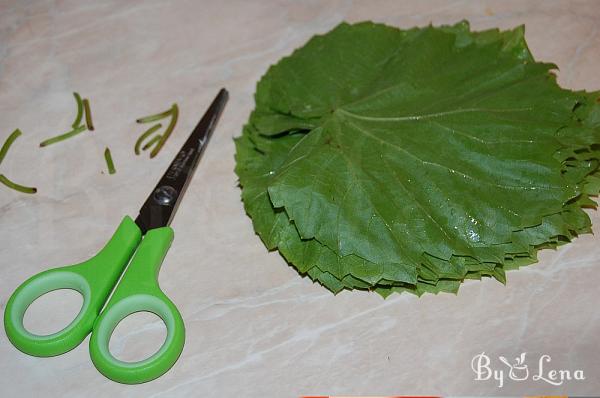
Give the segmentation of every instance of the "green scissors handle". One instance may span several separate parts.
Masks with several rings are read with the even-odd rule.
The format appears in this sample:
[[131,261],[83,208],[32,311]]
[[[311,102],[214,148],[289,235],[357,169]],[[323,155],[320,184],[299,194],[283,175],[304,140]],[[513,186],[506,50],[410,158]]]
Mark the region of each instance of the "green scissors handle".
[[[17,288],[7,303],[4,316],[4,325],[8,337],[15,347],[28,354],[43,357],[59,355],[76,347],[92,332],[89,348],[92,361],[101,373],[116,381],[129,384],[146,382],[162,375],[176,362],[184,346],[185,330],[182,318],[176,307],[159,288],[157,278],[160,267],[174,237],[173,231],[169,226],[149,230],[143,239],[141,230],[131,218],[126,215],[112,237],[103,249],[89,260],[79,264],[47,270],[30,278]],[[167,337],[161,348],[153,356],[138,362],[124,362],[113,357],[108,348],[110,337],[118,323],[127,316],[138,311],[151,311],[163,320],[167,328]],[[79,313],[73,321],[59,332],[44,336],[34,335],[23,327],[23,317],[30,304],[45,293],[62,288],[77,290],[83,297],[83,304]],[[127,268],[120,282],[114,287],[125,268]],[[114,288],[110,301],[105,302]]]

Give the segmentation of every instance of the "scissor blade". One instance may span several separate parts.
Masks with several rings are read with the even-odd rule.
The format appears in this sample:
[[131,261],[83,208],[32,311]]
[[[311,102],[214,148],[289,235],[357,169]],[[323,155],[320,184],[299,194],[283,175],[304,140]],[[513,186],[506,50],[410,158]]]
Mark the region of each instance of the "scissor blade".
[[141,208],[138,216],[135,221],[144,235],[148,230],[169,225],[185,192],[228,99],[228,92],[222,88],[200,121],[182,147],[154,189]]

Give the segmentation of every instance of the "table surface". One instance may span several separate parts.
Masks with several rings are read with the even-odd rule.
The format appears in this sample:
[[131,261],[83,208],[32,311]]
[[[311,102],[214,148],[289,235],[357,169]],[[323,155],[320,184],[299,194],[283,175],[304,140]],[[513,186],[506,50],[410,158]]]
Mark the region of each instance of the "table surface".
[[[126,387],[101,377],[90,361],[86,342],[67,354],[52,358],[36,358],[19,353],[0,332],[0,396],[152,396],[291,397],[303,394],[373,395],[402,394],[484,395],[553,394],[591,395],[600,391],[600,317],[597,309],[600,298],[600,236],[584,235],[556,251],[542,251],[539,264],[509,273],[506,287],[493,280],[465,282],[458,295],[395,295],[387,299],[365,292],[344,292],[336,296],[298,274],[276,253],[267,253],[244,212],[234,172],[234,141],[252,108],[255,83],[270,65],[317,33],[324,33],[342,21],[374,20],[401,27],[446,24],[468,18],[474,29],[526,27],[526,38],[536,59],[557,63],[559,84],[572,89],[600,90],[600,6],[598,2],[518,1],[488,2],[446,1],[168,1],[0,1],[0,136],[3,140],[17,126],[23,131],[3,162],[1,172],[17,182],[37,186],[37,195],[20,194],[0,187],[0,307],[2,311],[11,293],[25,278],[47,268],[85,260],[107,240],[124,214],[135,215],[139,206],[220,87],[229,88],[231,100],[174,221],[175,240],[160,272],[160,285],[181,310],[187,327],[187,340],[183,354],[172,370],[154,382]],[[530,371],[537,373],[539,358],[546,353],[553,360],[543,369],[583,370],[585,378],[554,386],[541,380],[506,381],[501,389],[495,380],[475,381],[470,360],[484,351],[501,370],[500,355],[511,359],[526,351]],[[122,322],[110,344],[119,358],[133,360],[159,346],[165,333],[161,320],[138,314]],[[174,134],[156,159],[133,155],[133,145],[143,129],[134,118],[166,109],[175,101],[180,105],[180,120]],[[90,99],[97,130],[45,149],[38,148],[39,141],[69,128],[74,112],[73,90]],[[55,327],[77,311],[77,301],[55,294],[32,306],[25,325],[42,333],[48,318]],[[106,174],[103,154],[105,146],[111,147],[117,170],[115,175]],[[591,211],[596,233],[600,232],[600,213]]]

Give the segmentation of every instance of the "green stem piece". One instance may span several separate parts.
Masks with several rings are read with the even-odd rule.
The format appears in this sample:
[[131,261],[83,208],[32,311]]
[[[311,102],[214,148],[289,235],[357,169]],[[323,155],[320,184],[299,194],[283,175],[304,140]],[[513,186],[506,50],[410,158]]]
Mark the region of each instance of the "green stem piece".
[[20,192],[30,194],[34,194],[37,192],[37,188],[33,187],[28,187],[20,185],[9,180],[5,175],[1,174],[0,175],[0,183],[4,184],[7,187]]
[[159,152],[162,148],[164,144],[169,137],[173,131],[177,122],[178,118],[178,114],[179,112],[177,104],[173,104],[171,110],[172,114],[171,116],[171,120],[160,140],[153,149],[150,154],[150,158],[154,158]]
[[75,119],[73,123],[72,122],[72,127],[73,129],[77,129],[80,125],[82,118],[84,105],[82,100],[80,96],[77,92],[74,92],[73,94],[75,98],[77,105],[77,114]]
[[94,126],[93,125],[91,111],[89,103],[89,101],[87,98],[83,100],[83,105],[85,113],[85,119],[87,127],[87,129],[92,131],[94,130]]
[[140,147],[143,141],[144,140],[153,133],[162,127],[162,124],[158,124],[151,127],[139,137],[135,144],[135,154],[138,155],[140,154]]
[[109,174],[115,174],[116,172],[110,150],[108,147],[105,150],[104,155],[108,170]]
[[148,149],[154,144],[162,138],[162,136],[160,135],[156,135],[143,146],[142,149],[144,151]]
[[70,131],[61,135],[53,137],[41,142],[38,146],[43,147],[59,142],[76,135],[86,130],[86,126],[82,124],[82,126],[77,127]]
[[0,163],[2,162],[7,152],[12,144],[22,133],[19,129],[15,129],[7,139],[0,150]]
[[156,114],[140,118],[135,121],[138,123],[148,123],[160,120],[170,116],[173,111],[173,108],[169,109],[169,110]]

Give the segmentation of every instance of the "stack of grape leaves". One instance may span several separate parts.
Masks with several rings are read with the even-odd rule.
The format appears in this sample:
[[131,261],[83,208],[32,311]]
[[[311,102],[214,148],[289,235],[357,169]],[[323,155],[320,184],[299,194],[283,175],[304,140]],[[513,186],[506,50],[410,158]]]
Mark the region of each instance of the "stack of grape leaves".
[[271,67],[258,83],[255,96],[256,106],[236,143],[236,170],[242,189],[242,199],[256,231],[269,250],[277,249],[292,267],[336,293],[344,289],[373,290],[385,297],[392,293],[456,292],[463,280],[492,277],[505,284],[505,272],[536,262],[539,249],[554,248],[591,229],[591,222],[584,209],[597,207],[591,197],[600,192],[600,93],[575,92],[560,88],[553,73],[556,65],[534,61],[524,39],[524,28],[471,32],[468,23],[404,30],[365,21],[354,25],[343,23],[325,35],[317,36]]

